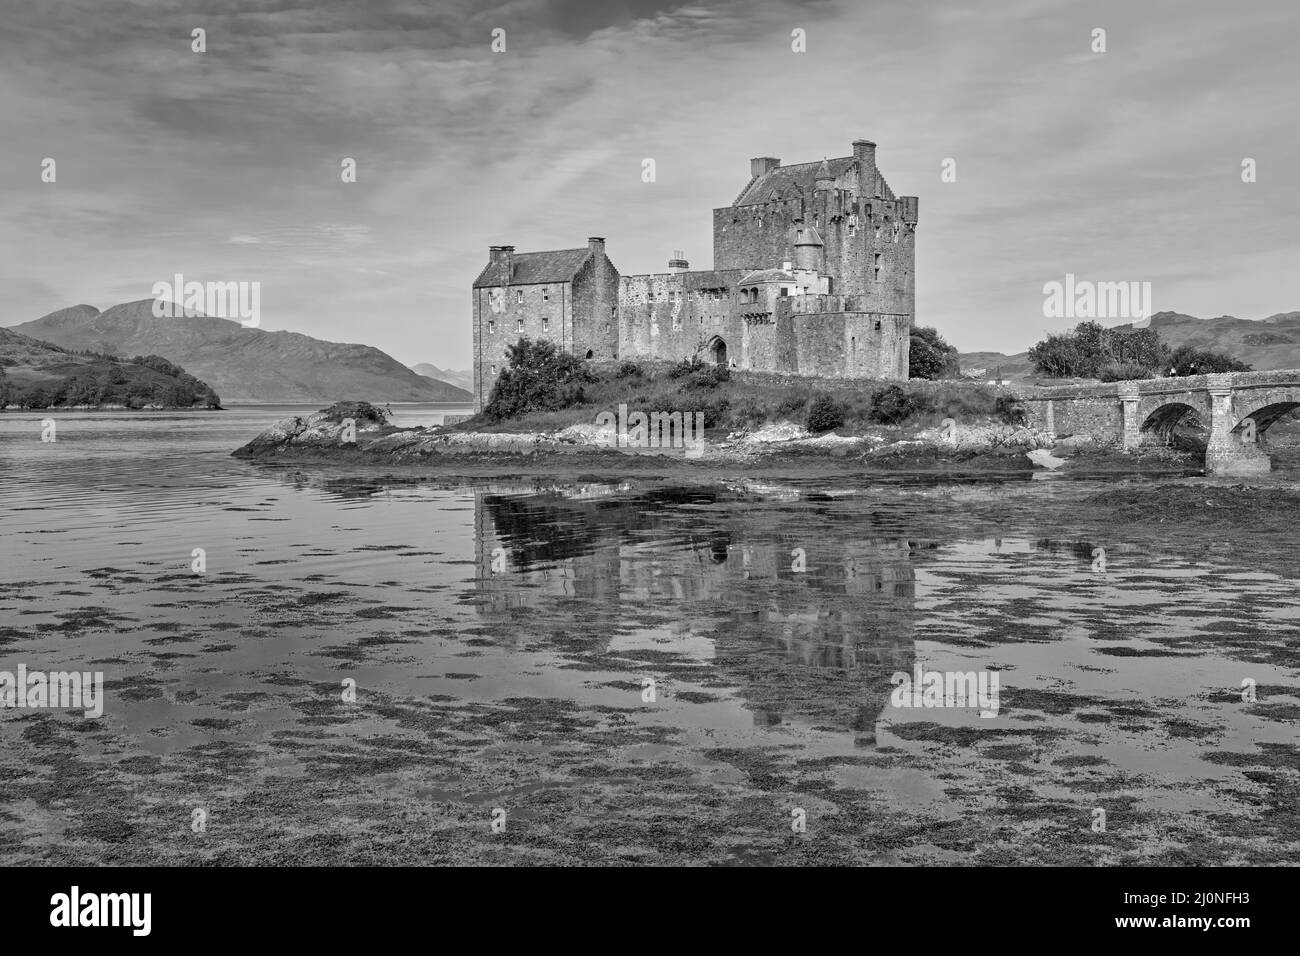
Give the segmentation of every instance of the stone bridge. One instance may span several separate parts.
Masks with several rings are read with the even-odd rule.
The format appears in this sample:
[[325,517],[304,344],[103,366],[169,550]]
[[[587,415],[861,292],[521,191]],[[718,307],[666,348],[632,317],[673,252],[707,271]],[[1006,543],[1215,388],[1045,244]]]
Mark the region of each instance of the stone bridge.
[[1166,441],[1175,427],[1192,413],[1209,429],[1206,457],[1206,474],[1226,476],[1257,475],[1271,471],[1266,434],[1273,422],[1300,407],[1300,370],[1243,372],[1093,384],[1026,388],[1016,391],[1032,426],[1060,436],[1082,434],[1131,450],[1145,441]]

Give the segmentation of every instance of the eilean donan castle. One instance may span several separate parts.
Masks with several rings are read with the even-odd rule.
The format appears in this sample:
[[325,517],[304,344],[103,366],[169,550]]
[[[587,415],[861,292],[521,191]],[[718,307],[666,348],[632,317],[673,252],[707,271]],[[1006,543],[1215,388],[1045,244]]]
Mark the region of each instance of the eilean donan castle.
[[653,359],[674,361],[695,356],[741,370],[867,379],[906,379],[914,306],[917,197],[896,197],[876,166],[876,143],[857,139],[850,156],[788,166],[769,156],[750,160],[750,178],[733,203],[713,210],[713,269],[692,271],[680,252],[673,256],[665,273],[622,277],[606,254],[604,238],[592,237],[585,248],[519,253],[511,246],[491,246],[489,262],[473,283],[473,361],[476,399],[481,408],[505,362],[506,347],[522,337],[552,338],[566,351],[599,361]]

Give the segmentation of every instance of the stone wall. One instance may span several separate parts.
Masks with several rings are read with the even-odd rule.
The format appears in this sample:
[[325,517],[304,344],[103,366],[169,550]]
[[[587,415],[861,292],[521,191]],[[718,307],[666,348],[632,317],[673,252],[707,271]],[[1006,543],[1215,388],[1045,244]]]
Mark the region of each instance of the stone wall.
[[554,340],[562,348],[571,350],[571,329],[574,292],[572,282],[473,289],[475,324],[473,342],[475,361],[475,393],[480,406],[487,401],[496,378],[507,365],[506,349],[523,337]]
[[601,361],[615,359],[619,353],[619,337],[618,324],[620,275],[601,247],[588,257],[574,277],[571,318],[572,328],[566,339],[571,344],[567,347],[575,355]]
[[1082,396],[1075,398],[1036,398],[1019,395],[1021,405],[1025,411],[1029,426],[1064,437],[1081,434],[1091,435],[1101,441],[1118,445],[1121,441],[1124,421],[1122,404],[1117,396]]
[[[779,356],[783,361],[771,367],[777,371],[791,371],[807,375],[825,375],[875,379],[906,379],[908,375],[908,347],[911,324],[911,316],[839,310],[837,301],[820,303],[816,300],[835,300],[840,297],[799,296],[782,300],[778,309],[778,327],[788,319],[793,350],[792,361],[788,350]],[[816,310],[819,304],[829,305],[830,309]]]
[[727,342],[729,351],[738,348],[740,340],[739,320],[734,317],[735,299],[732,289],[741,276],[738,272],[699,271],[628,276],[622,276],[619,286],[619,355],[624,358],[675,361],[692,358],[713,337],[720,336]]
[[861,199],[846,189],[821,190],[800,200],[778,200],[756,205],[722,207],[713,211],[715,268],[742,272],[776,267],[795,260],[794,238],[799,225],[813,225],[822,237],[824,269],[833,278],[831,292],[870,296],[866,310],[914,314],[916,202],[913,196],[905,200]]

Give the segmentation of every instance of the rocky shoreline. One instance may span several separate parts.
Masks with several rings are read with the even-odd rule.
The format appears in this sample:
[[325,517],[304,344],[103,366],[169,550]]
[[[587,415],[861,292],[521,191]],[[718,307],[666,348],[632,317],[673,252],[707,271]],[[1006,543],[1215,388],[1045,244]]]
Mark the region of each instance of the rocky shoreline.
[[334,406],[306,417],[283,418],[232,455],[258,461],[411,467],[470,475],[504,467],[521,467],[526,471],[600,469],[651,474],[698,473],[702,470],[789,475],[802,469],[813,475],[895,473],[997,474],[1028,477],[1037,472],[1189,474],[1200,468],[1196,454],[1162,448],[1144,449],[1141,454],[1125,454],[1082,437],[1059,439],[1034,429],[1010,425],[986,424],[927,429],[905,438],[899,429],[882,429],[883,434],[859,436],[811,435],[801,426],[784,421],[754,430],[711,436],[690,449],[625,447],[613,428],[579,424],[554,432],[482,432],[455,430],[442,426],[395,428],[372,406],[359,404],[351,409]]

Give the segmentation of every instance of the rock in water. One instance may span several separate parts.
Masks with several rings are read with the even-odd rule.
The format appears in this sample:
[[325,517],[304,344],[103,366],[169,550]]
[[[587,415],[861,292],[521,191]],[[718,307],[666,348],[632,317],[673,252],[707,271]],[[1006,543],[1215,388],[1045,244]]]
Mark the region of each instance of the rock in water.
[[1052,455],[1045,449],[1035,449],[1026,453],[1026,457],[1028,457],[1034,465],[1054,470],[1064,464],[1066,460]]

